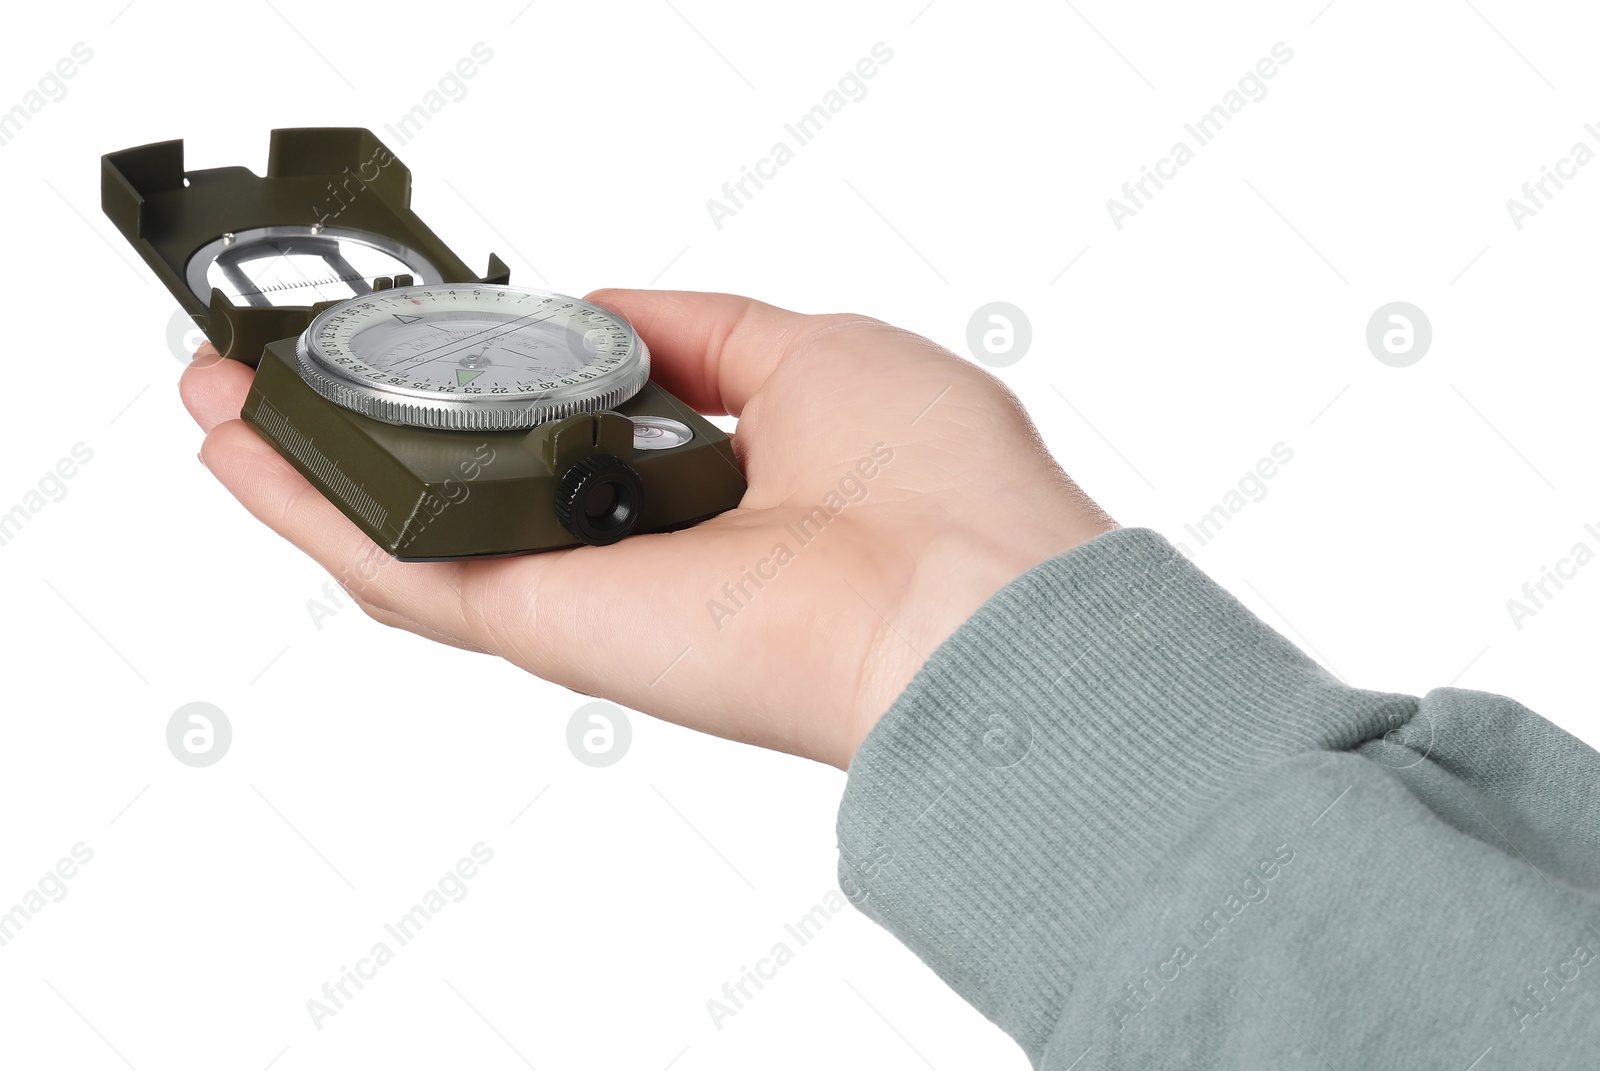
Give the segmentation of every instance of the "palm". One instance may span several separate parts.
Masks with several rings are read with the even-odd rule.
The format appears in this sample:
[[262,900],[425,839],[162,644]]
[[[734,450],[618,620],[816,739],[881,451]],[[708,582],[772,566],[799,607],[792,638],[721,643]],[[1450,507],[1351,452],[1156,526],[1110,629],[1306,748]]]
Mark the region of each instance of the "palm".
[[500,655],[549,680],[705,731],[845,766],[860,739],[938,643],[1009,578],[1108,527],[1045,454],[1008,392],[990,377],[918,337],[857,317],[806,317],[725,295],[607,291],[591,296],[629,317],[652,347],[659,380],[702,412],[734,412],[740,418],[735,442],[750,488],[739,508],[685,531],[633,536],[617,544],[498,559],[419,564],[393,563],[236,417],[251,374],[242,364],[198,362],[184,375],[184,399],[209,433],[204,455],[211,469],[254,513],[327,566],[375,618],[447,642]]

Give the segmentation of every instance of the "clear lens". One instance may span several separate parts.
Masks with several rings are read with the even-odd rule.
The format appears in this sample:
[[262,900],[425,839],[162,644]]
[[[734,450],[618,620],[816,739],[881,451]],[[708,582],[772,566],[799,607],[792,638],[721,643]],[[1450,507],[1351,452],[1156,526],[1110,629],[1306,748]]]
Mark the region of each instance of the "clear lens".
[[433,265],[415,251],[382,237],[348,229],[281,226],[255,229],[221,237],[198,250],[190,259],[186,279],[199,299],[209,302],[213,287],[219,289],[236,305],[259,307],[305,306],[325,301],[343,300],[372,293],[371,282],[378,277],[411,274],[418,283],[436,282],[440,277]]
[[665,450],[681,446],[692,440],[693,432],[687,425],[669,418],[657,416],[642,416],[633,418],[634,432],[634,446],[636,450]]

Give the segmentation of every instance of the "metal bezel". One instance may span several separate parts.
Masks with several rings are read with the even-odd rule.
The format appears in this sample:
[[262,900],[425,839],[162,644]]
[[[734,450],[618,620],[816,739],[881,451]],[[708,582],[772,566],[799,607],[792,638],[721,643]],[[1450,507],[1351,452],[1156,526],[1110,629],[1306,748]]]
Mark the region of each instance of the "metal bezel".
[[[577,414],[614,408],[638,393],[649,379],[650,357],[647,345],[628,321],[613,311],[572,296],[534,288],[484,283],[442,283],[389,289],[343,301],[318,314],[296,341],[296,365],[303,378],[319,394],[342,407],[391,424],[454,430],[518,430]],[[601,314],[621,325],[628,333],[630,344],[622,364],[590,383],[570,384],[548,390],[503,397],[484,395],[441,396],[435,392],[355,378],[331,362],[313,341],[327,321],[355,304],[443,290],[458,292],[499,292],[569,302]]]

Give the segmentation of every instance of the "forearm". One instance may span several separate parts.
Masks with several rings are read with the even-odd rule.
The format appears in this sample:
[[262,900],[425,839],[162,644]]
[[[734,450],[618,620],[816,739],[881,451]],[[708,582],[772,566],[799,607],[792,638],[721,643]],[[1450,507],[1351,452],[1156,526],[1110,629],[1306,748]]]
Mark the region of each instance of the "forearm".
[[[1045,1066],[1256,1066],[1326,1057],[1339,1067],[1400,1064],[1421,1053],[1464,1068],[1490,1045],[1506,1054],[1536,1052],[1547,1066],[1595,1020],[1559,1009],[1596,999],[1600,966],[1572,966],[1579,945],[1600,952],[1594,895],[1600,811],[1586,789],[1600,773],[1596,754],[1506,699],[1446,689],[1421,698],[1347,688],[1247,612],[1152,532],[1122,529],[1041,566],[1003,590],[937,652],[856,755],[840,816],[841,880],[846,891]],[[1511,1005],[1537,979],[1547,1011],[1520,1016]]]

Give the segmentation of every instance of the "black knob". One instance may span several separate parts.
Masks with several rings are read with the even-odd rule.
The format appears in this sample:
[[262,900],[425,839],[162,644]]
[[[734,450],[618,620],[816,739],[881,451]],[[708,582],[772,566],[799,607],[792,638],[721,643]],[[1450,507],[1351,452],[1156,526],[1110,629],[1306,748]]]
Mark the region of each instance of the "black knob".
[[561,479],[556,498],[556,513],[563,527],[581,542],[590,545],[607,545],[618,541],[632,532],[642,513],[644,494],[642,481],[634,469],[613,455],[598,454],[587,457],[572,466]]

